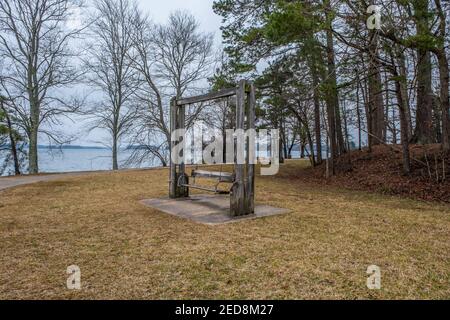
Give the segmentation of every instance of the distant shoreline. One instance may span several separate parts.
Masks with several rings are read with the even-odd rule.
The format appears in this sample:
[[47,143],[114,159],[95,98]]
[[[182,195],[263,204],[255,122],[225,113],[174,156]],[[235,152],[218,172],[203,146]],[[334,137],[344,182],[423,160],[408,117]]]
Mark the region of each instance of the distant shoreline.
[[[78,150],[111,150],[113,149],[109,147],[99,146],[91,146],[71,145],[54,146],[46,145],[38,145],[38,149],[46,149],[50,150],[52,149],[56,150],[60,149],[71,150],[69,149]],[[137,149],[144,148],[144,146],[131,146],[133,145],[125,147],[120,148],[121,151],[133,150]]]
[[81,149],[100,150],[109,150],[111,149],[107,147],[97,146],[89,146],[71,145],[56,146],[42,145],[38,145],[38,149]]

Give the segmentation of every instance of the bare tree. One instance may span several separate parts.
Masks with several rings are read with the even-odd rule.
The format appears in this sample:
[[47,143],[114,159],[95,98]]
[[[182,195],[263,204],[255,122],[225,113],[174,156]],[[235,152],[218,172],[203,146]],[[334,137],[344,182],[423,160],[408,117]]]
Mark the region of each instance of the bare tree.
[[134,46],[133,38],[138,9],[135,1],[123,0],[99,0],[94,3],[96,12],[91,27],[93,41],[89,49],[89,57],[86,61],[86,65],[90,73],[89,82],[102,93],[101,102],[95,104],[89,111],[93,118],[92,127],[106,129],[111,135],[112,159],[112,167],[115,171],[119,168],[118,159],[118,149],[121,141],[134,125],[137,113],[136,105],[134,98],[138,83],[137,70],[132,66],[135,59],[133,50]]
[[156,48],[153,41],[153,37],[154,27],[147,16],[138,13],[134,21],[135,25],[133,38],[135,53],[133,67],[139,74],[139,85],[135,95],[140,104],[138,121],[136,123],[133,142],[141,147],[134,150],[128,162],[139,164],[143,163],[147,158],[157,158],[163,166],[167,166],[168,157],[167,146],[166,142],[170,141],[170,130],[167,119],[168,115],[167,100],[163,89],[160,85],[160,78],[156,75],[155,64],[157,60],[156,55]]
[[156,27],[153,39],[156,49],[157,67],[159,72],[159,76],[166,80],[175,91],[175,95],[179,98],[183,95],[190,86],[206,76],[212,63],[213,34],[203,33],[199,31],[199,24],[193,15],[184,11],[174,11],[170,16],[167,24]]
[[[134,39],[137,55],[134,67],[139,73],[141,82],[135,94],[144,107],[140,109],[140,114],[134,142],[142,147],[134,150],[133,159],[137,162],[141,162],[149,156],[157,158],[163,166],[167,165],[168,155],[168,146],[170,142],[170,129],[168,125],[169,106],[171,97],[175,96],[179,98],[189,92],[196,91],[196,84],[208,75],[212,63],[213,43],[213,35],[202,33],[199,29],[199,25],[194,16],[186,12],[178,11],[170,15],[168,23],[163,25],[152,25],[147,18],[141,15],[140,19],[135,19],[136,31]],[[187,111],[187,127],[190,127],[201,111],[202,105],[191,106]]]
[[77,37],[83,29],[69,27],[68,22],[76,11],[81,8],[82,4],[81,0],[9,0],[0,2],[0,54],[3,64],[0,85],[7,96],[11,101],[17,115],[20,120],[19,124],[28,137],[29,155],[29,172],[33,174],[38,172],[38,157],[37,148],[39,132],[47,135],[50,140],[58,143],[62,142],[61,136],[48,129],[44,129],[42,124],[50,125],[57,123],[60,116],[78,110],[78,105],[56,93],[56,89],[71,85],[78,79],[80,74],[73,65],[73,60],[76,55],[70,47],[70,41]]
[[[14,175],[20,175],[21,173],[20,166],[20,162],[18,153],[17,143],[21,138],[17,131],[13,127],[13,122],[10,115],[6,105],[7,103],[7,99],[0,95],[0,135],[6,136],[7,135],[9,139],[9,147],[3,147],[3,151],[4,150],[8,150],[14,166]],[[0,141],[0,145],[3,144]],[[6,163],[9,161],[5,161],[5,165]],[[2,147],[0,146],[0,150]]]
[[6,167],[6,165],[5,165],[8,161],[8,159],[6,159],[8,154],[10,150],[10,148],[8,145],[8,136],[10,136],[9,129],[7,125],[6,116],[6,114],[3,109],[3,100],[1,96],[0,97],[0,107],[1,105],[0,112],[0,175],[2,175]]

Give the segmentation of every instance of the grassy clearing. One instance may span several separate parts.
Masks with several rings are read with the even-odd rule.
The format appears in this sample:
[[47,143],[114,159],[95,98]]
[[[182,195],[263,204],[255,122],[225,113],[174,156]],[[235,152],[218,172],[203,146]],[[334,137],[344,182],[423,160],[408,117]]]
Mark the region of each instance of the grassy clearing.
[[[167,170],[155,170],[95,174],[13,188],[0,193],[0,299],[72,298],[119,299],[131,298],[154,299],[181,298],[294,299],[327,298],[335,299],[384,298],[450,298],[450,206],[307,184],[300,179],[292,179],[292,174],[306,166],[306,162],[289,162],[277,177],[257,177],[257,202],[292,209],[291,214],[219,226],[204,226],[155,211],[140,204],[141,199],[167,196]],[[66,267],[73,264],[80,266],[82,274],[82,290],[75,292],[66,289]],[[374,263],[382,269],[382,291],[369,291],[366,286],[366,268]]]

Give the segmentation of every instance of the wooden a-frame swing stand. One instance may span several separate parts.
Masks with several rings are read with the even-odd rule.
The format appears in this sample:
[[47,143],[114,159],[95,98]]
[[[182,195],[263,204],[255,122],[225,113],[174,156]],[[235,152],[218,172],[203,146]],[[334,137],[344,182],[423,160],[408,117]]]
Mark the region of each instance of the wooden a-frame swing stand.
[[[216,179],[219,183],[223,182],[232,184],[229,192],[220,191],[193,184],[189,184],[189,178],[186,173],[186,166],[183,159],[180,164],[175,164],[172,160],[172,154],[170,165],[170,190],[169,194],[171,199],[185,198],[189,198],[189,188],[218,193],[229,193],[230,197],[230,215],[234,217],[249,215],[255,212],[254,200],[255,190],[255,168],[254,161],[250,161],[250,144],[255,142],[250,140],[250,138],[246,138],[245,149],[245,163],[241,164],[237,163],[236,150],[235,147],[234,173],[227,173],[198,170],[194,170],[191,177],[200,177],[212,179]],[[178,129],[185,129],[185,120],[186,106],[190,104],[199,103],[223,98],[236,97],[236,130],[242,129],[244,130],[255,129],[255,107],[256,103],[255,94],[255,88],[252,82],[241,80],[236,88],[227,89],[195,97],[178,99],[172,98],[170,109],[170,127],[171,133]],[[182,143],[182,138],[178,141],[171,137],[171,143],[170,147],[171,153],[175,145]]]

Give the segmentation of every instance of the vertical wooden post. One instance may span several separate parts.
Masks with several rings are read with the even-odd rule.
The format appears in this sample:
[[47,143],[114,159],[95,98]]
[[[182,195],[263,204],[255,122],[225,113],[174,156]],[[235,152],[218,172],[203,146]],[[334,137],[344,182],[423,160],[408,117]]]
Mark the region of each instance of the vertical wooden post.
[[[238,216],[245,215],[245,189],[244,164],[238,163],[240,159],[236,159],[235,168],[235,182],[232,188],[230,196],[230,212],[232,216]],[[245,80],[241,80],[239,83],[236,94],[236,130],[244,129],[245,111],[245,87],[246,83]],[[235,150],[235,152],[239,152],[239,150]],[[237,145],[240,146],[239,142]]]
[[177,129],[177,111],[176,98],[172,98],[170,104],[170,136],[171,134],[170,143],[170,181],[169,194],[170,198],[177,198],[177,176],[176,165],[172,159],[172,151],[174,147],[176,142],[172,136],[173,132]]
[[[181,155],[183,159],[179,165],[179,169],[177,175],[177,181],[182,177],[181,181],[185,184],[189,184],[189,179],[185,172],[185,148],[186,146],[185,135],[184,135],[181,142],[177,142],[182,145],[183,150]],[[185,120],[185,112],[186,108],[184,105],[178,107],[177,122],[177,129],[186,129]],[[184,197],[189,197],[189,188],[184,186],[180,186],[179,187],[177,183],[177,197],[181,198]]]
[[246,202],[246,214],[254,214],[254,206],[255,184],[255,160],[256,156],[255,151],[256,136],[255,125],[255,114],[256,104],[255,87],[253,82],[250,82],[250,88],[247,118],[247,128],[249,131],[247,146],[247,175],[246,196],[245,194]]
[[185,145],[184,136],[182,141],[179,140],[172,136],[174,131],[178,129],[185,129],[185,105],[178,107],[177,103],[176,98],[172,98],[170,105],[170,132],[171,136],[170,143],[170,177],[169,198],[180,198],[189,196],[189,188],[185,187],[181,187],[177,184],[180,180],[180,176],[184,178],[180,181],[183,181],[185,185],[189,183],[187,175],[185,173],[184,153],[185,151],[183,146],[183,159],[181,164],[174,163],[172,157],[172,153],[174,146],[181,143],[181,144]]

